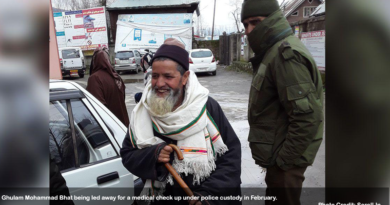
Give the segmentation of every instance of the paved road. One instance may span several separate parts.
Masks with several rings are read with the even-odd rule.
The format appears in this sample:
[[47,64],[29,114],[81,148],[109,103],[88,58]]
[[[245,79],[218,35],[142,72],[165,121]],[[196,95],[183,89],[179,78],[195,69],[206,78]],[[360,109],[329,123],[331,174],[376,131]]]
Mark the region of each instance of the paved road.
[[[266,187],[264,180],[265,173],[258,166],[254,164],[247,140],[249,130],[249,126],[247,120],[247,115],[249,92],[251,80],[251,75],[244,73],[239,73],[227,70],[219,66],[216,76],[206,74],[198,75],[198,78],[201,84],[210,90],[210,96],[218,101],[240,140],[242,148],[242,173],[241,178],[243,187]],[[304,187],[325,187],[325,146],[323,142],[320,149],[313,166],[309,167],[305,173],[306,179],[304,183]],[[126,104],[130,115],[135,105],[134,94],[142,91],[144,87],[143,83],[133,80],[137,83],[126,83]],[[122,75],[123,78],[128,79],[142,79],[143,73],[136,74],[128,74]],[[74,79],[78,82],[85,87],[88,76],[83,79]],[[305,195],[305,189],[302,194]]]

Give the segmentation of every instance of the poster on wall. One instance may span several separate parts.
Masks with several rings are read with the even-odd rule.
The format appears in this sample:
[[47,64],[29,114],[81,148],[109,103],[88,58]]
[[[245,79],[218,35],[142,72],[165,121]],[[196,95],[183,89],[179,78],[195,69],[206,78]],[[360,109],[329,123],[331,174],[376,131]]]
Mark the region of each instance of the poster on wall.
[[299,30],[300,32],[299,26],[295,26],[295,33],[294,31],[295,36],[299,38]]
[[301,40],[303,43],[307,48],[313,57],[316,63],[319,70],[325,71],[325,30],[308,32],[301,33]]
[[104,7],[97,7],[99,8],[94,8],[75,11],[62,12],[58,12],[53,14],[54,18],[58,48],[67,47],[79,47],[83,50],[93,50],[98,47],[102,47],[103,46],[108,47],[108,43],[107,30],[105,10]]
[[157,49],[168,38],[174,38],[180,40],[185,46],[186,50],[191,50],[192,46],[192,14],[184,13],[179,14],[123,14],[118,16],[115,52],[136,49],[154,48]]

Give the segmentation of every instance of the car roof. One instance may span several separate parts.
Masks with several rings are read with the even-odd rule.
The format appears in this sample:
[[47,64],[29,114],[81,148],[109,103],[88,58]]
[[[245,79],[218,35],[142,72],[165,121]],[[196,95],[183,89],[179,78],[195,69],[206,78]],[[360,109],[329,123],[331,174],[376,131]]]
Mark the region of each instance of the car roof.
[[116,53],[123,52],[129,52],[132,51],[130,52],[136,51],[140,51],[137,49],[131,49],[129,50],[121,50],[116,52]]
[[70,82],[59,80],[50,80],[49,86],[50,100],[51,101],[64,100],[73,99],[84,98],[85,96],[83,92],[78,87],[74,85],[75,84]]
[[50,81],[49,79],[49,88],[51,91],[55,89],[64,89],[73,90],[75,89],[80,90],[74,85],[73,84],[73,83],[67,81],[61,80],[55,80],[51,79]]
[[189,52],[205,51],[210,51],[211,53],[211,50],[206,48],[201,48],[203,49],[193,49]]

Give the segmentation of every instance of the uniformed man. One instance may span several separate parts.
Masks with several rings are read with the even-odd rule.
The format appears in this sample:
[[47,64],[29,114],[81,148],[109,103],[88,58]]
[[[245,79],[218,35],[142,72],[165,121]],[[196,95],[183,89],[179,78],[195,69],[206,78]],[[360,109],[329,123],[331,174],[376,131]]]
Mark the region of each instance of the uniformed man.
[[253,158],[258,165],[267,169],[265,180],[267,187],[266,195],[278,197],[276,202],[266,202],[273,204],[300,204],[300,196],[306,168],[312,164],[322,141],[323,135],[323,91],[322,82],[318,68],[309,52],[299,39],[294,36],[291,28],[279,7],[277,0],[245,0],[242,6],[241,20],[244,25],[249,44],[255,54],[251,61],[254,70],[250,93],[248,119],[250,127],[249,140]]

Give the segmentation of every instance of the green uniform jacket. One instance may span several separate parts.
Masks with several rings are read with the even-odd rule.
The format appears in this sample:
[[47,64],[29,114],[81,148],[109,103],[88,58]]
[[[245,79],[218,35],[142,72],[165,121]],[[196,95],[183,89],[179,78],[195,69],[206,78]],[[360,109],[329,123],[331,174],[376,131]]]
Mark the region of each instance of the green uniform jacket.
[[269,167],[277,164],[280,168],[287,170],[294,166],[305,167],[312,164],[322,141],[323,135],[323,90],[321,77],[317,67],[310,53],[300,40],[293,35],[292,30],[282,13],[278,10],[260,23],[248,36],[249,43],[256,55],[251,60],[254,69],[254,73],[250,91],[248,119],[250,130],[248,139],[254,160],[259,165],[263,167]]

